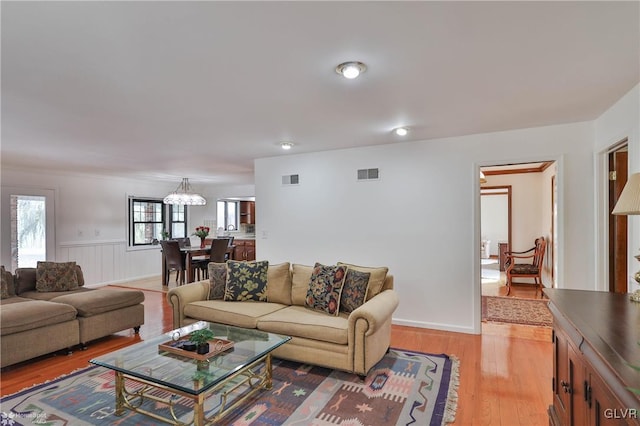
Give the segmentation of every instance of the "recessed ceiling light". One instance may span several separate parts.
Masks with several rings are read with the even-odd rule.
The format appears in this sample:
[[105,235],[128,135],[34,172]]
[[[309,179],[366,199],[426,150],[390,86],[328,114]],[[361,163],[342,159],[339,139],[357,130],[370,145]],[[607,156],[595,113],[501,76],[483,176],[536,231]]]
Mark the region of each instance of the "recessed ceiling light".
[[407,127],[398,127],[393,130],[394,133],[399,136],[405,136],[408,134],[409,130]]
[[294,143],[289,141],[282,141],[284,142],[280,142],[280,145],[283,150],[290,150],[294,145]]
[[340,64],[336,67],[336,72],[341,75],[348,79],[354,79],[358,77],[361,73],[365,72],[367,68],[365,64],[360,62],[354,61],[350,61],[352,62],[347,62]]

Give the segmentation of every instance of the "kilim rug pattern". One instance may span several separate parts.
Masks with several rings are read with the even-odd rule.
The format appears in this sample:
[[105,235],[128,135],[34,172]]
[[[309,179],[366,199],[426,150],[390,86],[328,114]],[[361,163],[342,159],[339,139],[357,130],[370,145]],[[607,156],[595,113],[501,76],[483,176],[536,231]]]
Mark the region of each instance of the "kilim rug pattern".
[[487,296],[482,296],[482,321],[489,321],[551,327],[553,323],[552,316],[548,308],[548,299],[523,299],[511,297]]
[[[442,354],[437,355],[397,350],[391,350],[369,373],[364,380],[356,375],[288,361],[274,360],[273,371],[273,388],[259,393],[220,421],[220,425],[318,425],[346,425],[351,426],[374,425],[441,425],[454,421],[456,411],[459,362],[455,357]],[[114,415],[114,376],[112,371],[100,367],[92,366],[47,383],[35,386],[0,400],[0,425],[68,425],[72,426],[95,425],[157,425],[159,421],[128,411],[121,418]],[[185,398],[176,397],[175,413],[182,422],[189,423],[192,419],[192,403]],[[168,408],[148,400],[142,404],[147,409],[168,417]],[[207,400],[206,415],[212,414],[219,406],[220,400],[214,395]],[[172,396],[166,392],[158,390],[157,395]]]

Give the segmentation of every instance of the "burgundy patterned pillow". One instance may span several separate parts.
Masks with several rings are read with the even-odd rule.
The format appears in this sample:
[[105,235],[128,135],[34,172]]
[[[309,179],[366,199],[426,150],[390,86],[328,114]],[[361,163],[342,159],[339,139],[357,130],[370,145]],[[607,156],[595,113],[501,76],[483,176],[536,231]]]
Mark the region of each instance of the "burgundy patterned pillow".
[[54,262],[38,261],[36,269],[36,290],[40,292],[55,292],[75,290],[79,287],[76,272],[76,262]]
[[335,316],[339,313],[340,298],[347,270],[346,266],[327,266],[316,263],[311,277],[305,301],[306,306],[313,309],[322,311]]

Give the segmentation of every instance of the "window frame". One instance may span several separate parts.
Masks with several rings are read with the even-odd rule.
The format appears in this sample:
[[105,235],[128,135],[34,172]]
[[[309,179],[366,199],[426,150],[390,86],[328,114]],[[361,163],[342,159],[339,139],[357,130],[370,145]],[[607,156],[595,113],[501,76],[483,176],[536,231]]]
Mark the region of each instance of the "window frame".
[[[137,196],[130,196],[128,199],[128,236],[127,243],[129,248],[142,248],[157,245],[157,242],[153,240],[147,243],[135,243],[135,232],[136,224],[162,224],[162,230],[166,230],[169,234],[168,239],[173,238],[173,224],[183,224],[184,228],[185,237],[188,237],[187,231],[188,227],[188,210],[187,205],[183,206],[184,210],[183,221],[173,221],[173,205],[164,204],[162,198],[141,197]],[[152,203],[161,205],[161,221],[135,221],[134,209],[135,203]],[[161,239],[161,234],[154,237],[157,240]]]

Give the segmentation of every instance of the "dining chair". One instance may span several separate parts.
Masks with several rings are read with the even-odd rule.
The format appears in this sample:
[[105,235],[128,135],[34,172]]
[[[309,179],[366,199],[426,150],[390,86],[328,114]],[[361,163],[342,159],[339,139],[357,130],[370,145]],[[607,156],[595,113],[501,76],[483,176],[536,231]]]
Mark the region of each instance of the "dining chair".
[[[180,285],[184,284],[185,280],[186,267],[185,262],[185,257],[181,251],[178,241],[172,240],[165,241],[160,241],[163,255],[165,259],[166,271],[163,271],[163,275],[166,272],[167,279],[169,277],[171,271],[177,271],[176,279],[176,283],[180,282]],[[163,282],[163,286],[168,286],[168,279],[167,282]]]
[[[509,296],[514,277],[529,278],[533,278],[537,297],[538,289],[540,289],[541,298],[543,296],[542,289],[543,285],[542,278],[543,262],[546,246],[546,241],[544,237],[540,237],[535,240],[535,246],[528,250],[519,252],[506,252],[506,278],[507,294]],[[528,261],[516,263],[518,259],[531,259]]]
[[203,276],[208,279],[208,264],[211,262],[219,263],[223,263],[227,260],[226,256],[227,250],[229,246],[228,238],[217,238],[212,240],[209,255],[204,259],[194,262],[194,266],[203,272]]

